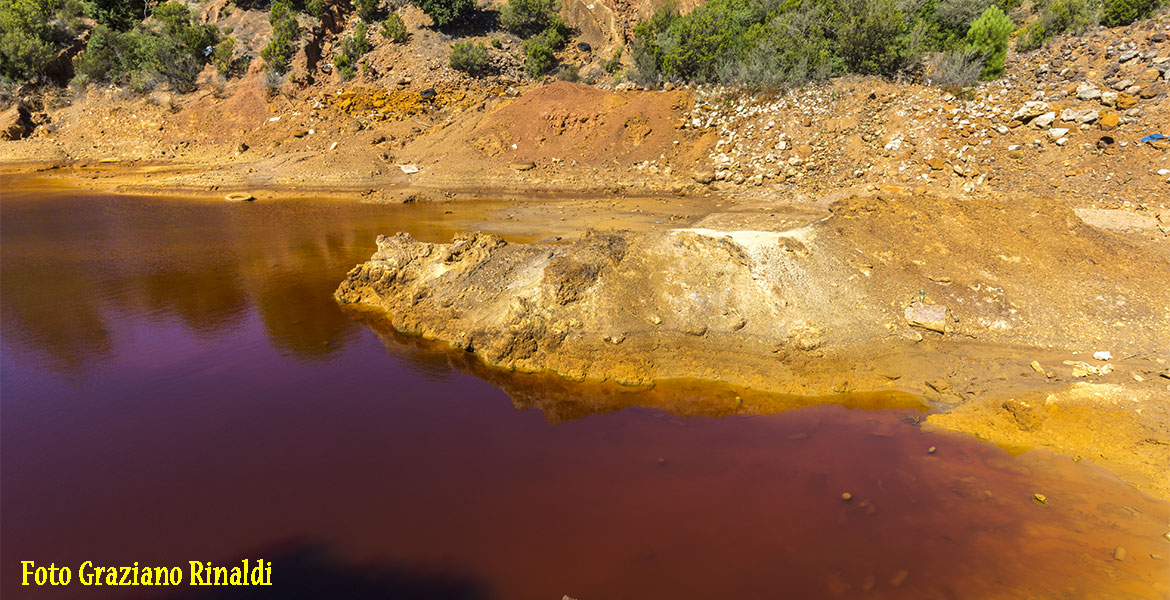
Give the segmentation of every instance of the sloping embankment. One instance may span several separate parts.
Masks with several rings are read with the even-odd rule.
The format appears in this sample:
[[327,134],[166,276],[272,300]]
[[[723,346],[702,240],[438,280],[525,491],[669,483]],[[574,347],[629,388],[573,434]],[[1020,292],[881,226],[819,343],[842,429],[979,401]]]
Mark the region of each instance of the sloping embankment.
[[[372,260],[354,269],[336,292],[338,301],[384,311],[395,329],[450,343],[475,354],[489,364],[524,371],[553,371],[571,379],[603,379],[635,386],[666,378],[694,377],[788,393],[819,393],[887,385],[907,375],[899,387],[914,390],[933,373],[945,375],[950,368],[923,358],[945,352],[955,361],[971,343],[1058,353],[1107,349],[1119,356],[1160,351],[1170,335],[1170,292],[1152,273],[1170,271],[1166,253],[1086,226],[1072,212],[1049,203],[1006,200],[986,206],[916,195],[898,198],[854,198],[835,203],[828,214],[715,214],[693,227],[638,234],[590,231],[570,245],[516,245],[490,234],[469,233],[448,244],[421,243],[404,234],[380,238]],[[926,319],[907,310],[916,304],[933,318]],[[840,372],[855,370],[843,383]]]

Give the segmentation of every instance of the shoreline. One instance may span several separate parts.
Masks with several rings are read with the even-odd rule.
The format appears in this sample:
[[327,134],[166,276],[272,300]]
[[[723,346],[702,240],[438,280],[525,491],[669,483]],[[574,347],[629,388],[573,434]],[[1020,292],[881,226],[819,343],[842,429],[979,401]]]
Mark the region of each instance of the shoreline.
[[[890,393],[918,397],[934,412],[925,418],[926,425],[970,434],[1006,447],[1044,448],[1062,455],[1091,459],[1139,489],[1167,500],[1170,496],[1170,401],[1164,354],[1143,352],[1111,361],[1112,374],[1073,378],[1065,361],[1093,361],[1082,351],[982,340],[952,333],[945,335],[914,327],[842,343],[821,339],[791,341],[778,359],[774,346],[736,350],[735,336],[722,343],[714,330],[698,336],[680,330],[674,336],[641,339],[635,334],[626,333],[618,346],[596,331],[597,342],[581,346],[577,359],[557,362],[550,368],[533,368],[466,352],[433,326],[412,328],[416,339],[431,339],[484,365],[471,371],[502,386],[491,373],[536,372],[560,380],[570,388],[580,382],[611,382],[630,390],[652,388],[665,382],[694,379],[766,393],[822,398],[860,393]],[[178,197],[185,201],[223,202],[201,190],[183,190],[142,180],[134,193],[114,190],[102,180],[91,188],[140,197]],[[8,163],[0,167],[0,178],[46,177],[54,190],[77,190],[78,173],[40,173]],[[368,201],[347,190],[320,193],[255,190],[261,202],[295,198],[310,201]],[[691,215],[686,222],[761,226],[743,213],[716,213],[714,205],[704,214]],[[374,322],[413,331],[378,309],[361,308],[349,313],[387,338],[388,332]],[[547,189],[515,194],[517,210],[565,199],[566,194]],[[569,211],[578,213],[568,227],[586,227],[599,209],[588,193],[578,193],[583,202]],[[621,356],[659,357],[651,373],[612,360]],[[486,194],[466,190],[441,200],[456,206]],[[1101,439],[1083,428],[1082,421],[1109,425],[1110,439]],[[808,207],[797,210],[798,222],[833,213]],[[567,369],[582,358],[601,368]],[[650,194],[642,197],[649,204],[663,197],[677,199],[676,195]],[[44,191],[44,180],[37,180],[27,188]],[[721,199],[725,209],[736,209],[733,199]],[[915,202],[902,198],[885,193],[887,201]],[[1034,372],[1031,361],[1041,364],[1046,373]],[[649,231],[663,231],[663,226],[647,225]],[[664,362],[660,349],[671,348]],[[478,215],[488,225],[492,215]],[[570,239],[556,247],[571,247]],[[499,196],[512,195],[496,189]]]

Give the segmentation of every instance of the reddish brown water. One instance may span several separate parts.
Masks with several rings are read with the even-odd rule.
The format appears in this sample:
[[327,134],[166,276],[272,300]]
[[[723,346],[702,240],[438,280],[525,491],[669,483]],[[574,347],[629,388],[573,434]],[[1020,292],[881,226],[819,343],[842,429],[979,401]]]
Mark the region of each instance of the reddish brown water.
[[[642,393],[482,371],[459,356],[428,348],[369,326],[338,309],[329,295],[347,270],[372,252],[374,235],[405,229],[438,240],[460,227],[447,206],[394,207],[302,202],[235,205],[135,199],[5,198],[0,226],[0,316],[3,336],[0,357],[0,584],[3,598],[224,597],[186,588],[164,591],[21,587],[21,559],[75,567],[85,559],[107,565],[170,565],[260,557],[274,562],[271,597],[576,599],[625,598],[1165,598],[1170,589],[1165,532],[1170,510],[1091,466],[1033,451],[1016,456],[966,436],[924,432],[911,399],[885,396],[834,398],[853,406],[809,406],[760,417],[740,413],[798,405],[798,401],[675,381]],[[1112,558],[1115,546],[1127,548],[1124,562]]]

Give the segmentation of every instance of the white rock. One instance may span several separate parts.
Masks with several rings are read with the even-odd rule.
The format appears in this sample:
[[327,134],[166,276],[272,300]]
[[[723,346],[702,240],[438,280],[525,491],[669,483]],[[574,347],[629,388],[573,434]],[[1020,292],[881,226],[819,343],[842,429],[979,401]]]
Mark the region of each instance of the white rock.
[[1048,103],[1041,101],[1027,101],[1012,115],[1012,120],[1026,120],[1030,118],[1038,117],[1048,111]]
[[1060,138],[1065,136],[1069,132],[1069,128],[1051,128],[1048,133],[1051,138]]
[[1112,360],[1113,357],[1109,351],[1097,351],[1093,353],[1094,360],[1105,361]]
[[1081,100],[1092,100],[1099,99],[1102,95],[1101,91],[1089,84],[1083,83],[1077,87],[1076,97]]
[[1055,121],[1056,115],[1055,111],[1051,111],[1038,116],[1031,122],[1035,127],[1043,129],[1048,127]]

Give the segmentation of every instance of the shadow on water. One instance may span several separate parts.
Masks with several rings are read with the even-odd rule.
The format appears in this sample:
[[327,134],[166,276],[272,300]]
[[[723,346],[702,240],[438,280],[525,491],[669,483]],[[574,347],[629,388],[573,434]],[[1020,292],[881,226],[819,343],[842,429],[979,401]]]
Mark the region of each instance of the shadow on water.
[[274,577],[273,585],[237,588],[223,587],[194,587],[172,595],[158,596],[166,600],[231,600],[238,599],[259,600],[332,600],[342,598],[356,600],[488,600],[493,597],[485,583],[460,573],[407,566],[376,563],[362,564],[347,562],[324,544],[305,544],[288,547],[281,547],[249,554],[248,558],[262,557],[278,569],[279,578]]

